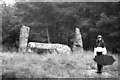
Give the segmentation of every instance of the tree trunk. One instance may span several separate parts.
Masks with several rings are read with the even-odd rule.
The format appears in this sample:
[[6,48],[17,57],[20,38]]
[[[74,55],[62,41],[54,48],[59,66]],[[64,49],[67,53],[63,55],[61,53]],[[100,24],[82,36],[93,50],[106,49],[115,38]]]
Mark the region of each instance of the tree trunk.
[[46,25],[47,33],[47,38],[49,44],[50,42],[50,40],[48,28]]
[[49,44],[50,42],[50,40],[48,28],[46,17],[45,16],[45,21],[47,33],[47,40]]

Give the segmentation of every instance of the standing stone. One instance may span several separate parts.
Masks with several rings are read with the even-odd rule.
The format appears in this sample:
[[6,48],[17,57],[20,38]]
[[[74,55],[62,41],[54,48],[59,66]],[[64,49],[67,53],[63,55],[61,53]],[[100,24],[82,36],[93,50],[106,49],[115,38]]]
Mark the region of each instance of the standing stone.
[[30,28],[26,26],[22,26],[20,30],[20,34],[19,43],[19,52],[24,53],[22,52],[26,52],[27,48],[28,39]]
[[80,48],[81,51],[83,51],[83,47],[82,36],[78,27],[77,29],[76,27],[75,32],[75,40],[74,44],[75,46]]

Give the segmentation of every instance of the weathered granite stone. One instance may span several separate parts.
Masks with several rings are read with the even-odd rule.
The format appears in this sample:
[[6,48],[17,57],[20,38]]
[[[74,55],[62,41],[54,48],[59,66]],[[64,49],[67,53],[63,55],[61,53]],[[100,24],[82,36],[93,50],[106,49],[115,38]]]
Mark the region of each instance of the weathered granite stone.
[[22,26],[20,30],[20,34],[19,43],[19,52],[22,52],[20,53],[25,52],[26,52],[27,47],[28,39],[30,28],[26,26]]
[[71,51],[70,47],[69,47],[66,45],[61,44],[57,44],[45,43],[31,42],[29,43],[28,44],[28,52],[29,52],[33,51],[31,50],[35,48],[38,49],[43,49],[50,50],[54,50],[58,53],[63,54],[64,53],[69,54]]
[[75,32],[75,39],[74,46],[79,47],[82,52],[83,50],[83,45],[82,36],[78,27],[77,29],[76,27]]

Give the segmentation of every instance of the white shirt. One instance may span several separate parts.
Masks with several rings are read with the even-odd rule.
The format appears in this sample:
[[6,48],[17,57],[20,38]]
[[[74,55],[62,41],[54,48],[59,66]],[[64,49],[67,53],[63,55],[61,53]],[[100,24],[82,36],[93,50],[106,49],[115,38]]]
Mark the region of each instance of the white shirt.
[[106,47],[102,48],[103,47],[97,47],[95,48],[94,49],[94,56],[98,55],[97,54],[97,52],[102,52],[103,55],[107,54],[107,50]]

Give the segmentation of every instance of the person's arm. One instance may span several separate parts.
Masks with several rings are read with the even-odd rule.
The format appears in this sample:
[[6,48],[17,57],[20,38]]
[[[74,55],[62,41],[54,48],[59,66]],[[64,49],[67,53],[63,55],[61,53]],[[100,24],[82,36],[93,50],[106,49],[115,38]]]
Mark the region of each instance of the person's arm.
[[94,58],[97,54],[95,53],[97,52],[95,47],[94,50]]
[[96,54],[97,51],[98,41],[99,43],[98,38],[95,43],[94,50],[94,57],[97,56],[97,52]]
[[107,50],[105,46],[103,49],[103,55],[106,55],[107,54]]

